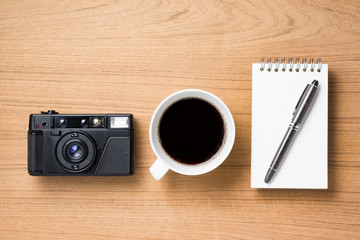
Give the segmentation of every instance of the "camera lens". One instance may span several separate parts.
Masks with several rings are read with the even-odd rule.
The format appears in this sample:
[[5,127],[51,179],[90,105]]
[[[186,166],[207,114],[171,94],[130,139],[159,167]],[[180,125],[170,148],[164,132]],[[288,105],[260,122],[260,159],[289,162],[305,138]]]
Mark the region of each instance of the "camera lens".
[[59,163],[63,166],[65,170],[75,173],[83,172],[89,169],[93,164],[95,160],[96,154],[96,145],[91,136],[85,133],[75,132],[70,132],[61,138],[60,138],[57,144],[55,152]]
[[70,163],[79,163],[83,161],[87,156],[87,147],[85,142],[79,139],[70,139],[64,144],[63,151],[63,155],[66,161]]
[[77,159],[81,158],[81,157],[83,154],[83,149],[80,145],[76,144],[73,145],[68,148],[68,153],[72,160],[73,159]]

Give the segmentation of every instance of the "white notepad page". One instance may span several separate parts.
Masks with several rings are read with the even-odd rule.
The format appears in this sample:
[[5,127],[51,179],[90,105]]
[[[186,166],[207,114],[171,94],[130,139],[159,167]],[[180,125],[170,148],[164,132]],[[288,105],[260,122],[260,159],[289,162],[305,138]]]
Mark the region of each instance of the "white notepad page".
[[[280,69],[276,72],[272,68],[270,72],[266,68],[261,72],[261,63],[254,63],[252,67],[252,130],[251,165],[251,188],[288,188],[327,189],[328,185],[328,64],[323,64],[320,73],[315,69],[312,73],[308,67],[305,73],[301,68],[298,73],[294,70],[290,72],[288,68],[284,71]],[[266,174],[276,152],[282,140],[291,120],[293,111],[306,85],[311,83],[315,79],[319,81],[319,86],[311,106],[296,135],[280,167],[270,183],[266,184],[264,180]]]

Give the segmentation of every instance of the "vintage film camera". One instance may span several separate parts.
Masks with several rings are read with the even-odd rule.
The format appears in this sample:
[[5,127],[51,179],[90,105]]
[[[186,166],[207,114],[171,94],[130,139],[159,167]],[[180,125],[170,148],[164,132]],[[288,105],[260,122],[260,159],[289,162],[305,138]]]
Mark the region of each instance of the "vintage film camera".
[[120,175],[132,175],[134,172],[134,128],[132,114],[85,114],[81,115],[65,114],[59,114],[53,110],[39,114],[34,114],[30,115],[28,136],[28,173],[31,175],[107,175],[111,176]]

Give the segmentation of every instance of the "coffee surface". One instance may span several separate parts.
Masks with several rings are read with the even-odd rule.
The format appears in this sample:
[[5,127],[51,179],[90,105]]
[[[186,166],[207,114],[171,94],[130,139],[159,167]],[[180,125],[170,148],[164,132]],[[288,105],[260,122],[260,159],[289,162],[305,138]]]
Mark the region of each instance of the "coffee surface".
[[175,103],[168,108],[163,115],[160,121],[159,130],[160,141],[164,149],[173,159],[186,164],[196,164],[207,161],[209,159],[218,151],[222,144],[224,136],[224,123],[221,115],[215,107],[209,103],[203,100],[195,98],[191,98],[181,100]]

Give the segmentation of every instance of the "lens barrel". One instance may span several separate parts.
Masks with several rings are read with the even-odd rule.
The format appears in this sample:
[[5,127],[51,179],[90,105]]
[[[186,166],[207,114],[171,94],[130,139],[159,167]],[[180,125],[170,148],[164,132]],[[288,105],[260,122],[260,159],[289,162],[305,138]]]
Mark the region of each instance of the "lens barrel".
[[94,161],[96,153],[96,148],[95,143],[89,135],[84,133],[72,132],[65,135],[61,138],[57,144],[56,151],[56,155],[59,162],[67,171],[74,172],[80,172],[85,171],[91,167]]

